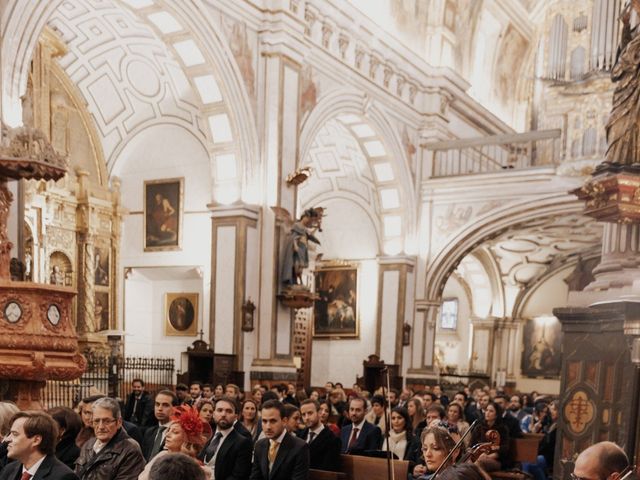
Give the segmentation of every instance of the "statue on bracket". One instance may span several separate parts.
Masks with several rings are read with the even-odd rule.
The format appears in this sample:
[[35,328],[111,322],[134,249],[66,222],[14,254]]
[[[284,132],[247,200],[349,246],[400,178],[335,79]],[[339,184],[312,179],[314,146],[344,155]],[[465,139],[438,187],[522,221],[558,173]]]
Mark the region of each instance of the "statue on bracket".
[[294,308],[305,308],[313,305],[314,296],[308,287],[302,283],[302,271],[309,266],[309,241],[320,246],[320,242],[315,235],[316,231],[322,231],[321,224],[325,209],[321,207],[311,208],[304,211],[299,219],[294,222],[286,209],[279,207],[272,207],[277,219],[289,229],[286,240],[281,262],[280,280],[283,286],[281,293],[279,297],[285,305]]

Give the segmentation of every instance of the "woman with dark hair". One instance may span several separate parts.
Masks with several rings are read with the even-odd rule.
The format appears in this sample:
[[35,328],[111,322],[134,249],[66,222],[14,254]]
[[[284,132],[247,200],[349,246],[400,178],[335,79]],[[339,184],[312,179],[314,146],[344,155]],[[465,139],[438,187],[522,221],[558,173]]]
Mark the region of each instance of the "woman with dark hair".
[[397,456],[400,460],[406,460],[409,458],[410,450],[409,446],[413,438],[410,418],[407,410],[403,407],[396,407],[392,409],[390,416],[390,426],[388,440],[385,437],[381,450],[386,452],[388,450]]
[[70,408],[61,406],[47,410],[59,426],[59,432],[58,441],[55,451],[55,456],[63,463],[73,470],[75,467],[75,463],[80,454],[80,449],[76,444],[76,438],[83,426],[82,420],[79,414]]
[[548,410],[548,414],[550,425],[544,428],[544,436],[540,442],[538,448],[538,454],[535,463],[523,463],[522,470],[527,473],[533,476],[535,480],[546,480],[547,476],[547,472],[552,472],[553,468],[557,428],[557,423],[559,411],[559,402],[555,400],[549,404]]
[[209,424],[213,428],[215,424],[213,418],[213,414],[215,409],[214,404],[212,400],[207,398],[201,398],[196,402],[195,407],[199,414],[201,419]]
[[411,420],[412,430],[413,434],[417,435],[419,430],[420,431],[426,427],[426,423],[424,407],[421,399],[417,397],[413,397],[408,401],[407,406],[407,410]]
[[482,469],[488,472],[500,470],[506,467],[509,461],[510,451],[510,440],[508,430],[502,423],[502,408],[494,402],[490,401],[485,410],[484,418],[478,427],[474,429],[471,435],[471,446],[487,442],[486,437],[486,433],[490,430],[496,430],[500,435],[500,446],[498,452],[487,454],[482,454],[476,462]]
[[213,398],[217,400],[223,396],[224,396],[225,386],[222,384],[216,384],[213,394]]
[[319,414],[321,423],[326,427],[335,435],[340,439],[340,428],[335,424],[329,422],[331,414],[331,403],[326,399],[320,402]]
[[262,428],[260,418],[258,411],[258,402],[251,398],[247,398],[242,402],[239,420],[244,427],[250,432],[253,443],[255,443],[262,432]]

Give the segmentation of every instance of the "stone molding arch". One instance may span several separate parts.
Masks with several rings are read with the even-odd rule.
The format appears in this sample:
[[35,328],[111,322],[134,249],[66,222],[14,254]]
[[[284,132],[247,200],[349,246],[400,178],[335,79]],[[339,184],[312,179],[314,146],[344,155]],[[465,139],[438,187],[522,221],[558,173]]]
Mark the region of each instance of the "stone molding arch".
[[416,234],[417,226],[417,207],[415,190],[408,161],[402,147],[402,143],[397,132],[393,128],[386,119],[383,111],[374,100],[365,93],[352,90],[340,89],[333,89],[319,99],[318,103],[302,122],[300,133],[300,159],[305,159],[309,153],[312,145],[321,128],[330,120],[342,115],[352,114],[363,118],[363,123],[368,123],[377,135],[387,151],[387,156],[392,164],[396,175],[395,183],[403,198],[404,210],[404,216],[406,220],[406,235]]
[[532,219],[560,214],[580,213],[584,205],[574,197],[562,193],[545,197],[532,202],[530,199],[506,205],[475,219],[472,223],[468,224],[455,235],[447,240],[447,246],[439,251],[432,260],[426,274],[425,291],[425,300],[432,302],[439,302],[447,279],[462,259],[466,255],[485,241],[502,233],[510,227],[517,225]]
[[[202,48],[208,64],[213,66],[221,81],[225,105],[231,118],[234,140],[239,146],[244,188],[253,185],[255,189],[259,183],[258,135],[250,100],[245,88],[239,68],[223,35],[216,28],[210,14],[201,0],[193,0],[189,2],[168,2],[164,0],[156,0],[155,5],[179,18],[191,37]],[[2,21],[2,66],[3,76],[2,91],[3,119],[10,125],[18,125],[22,122],[19,114],[21,110],[20,97],[25,91],[34,48],[43,29],[55,11],[63,4],[63,0],[49,0],[45,2],[26,2],[19,0],[9,0],[5,6]],[[162,34],[158,36],[166,45],[166,40]],[[140,19],[146,23],[146,19]]]

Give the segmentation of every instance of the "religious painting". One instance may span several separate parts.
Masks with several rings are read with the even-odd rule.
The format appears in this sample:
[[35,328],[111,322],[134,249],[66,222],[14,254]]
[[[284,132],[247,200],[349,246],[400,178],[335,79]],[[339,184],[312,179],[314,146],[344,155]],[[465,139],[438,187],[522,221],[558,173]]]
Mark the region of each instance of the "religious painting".
[[167,179],[148,181],[144,182],[144,251],[176,250],[180,249],[182,232],[183,194],[184,178]]
[[357,268],[352,265],[341,265],[337,266],[324,266],[315,271],[315,289],[317,297],[314,306],[313,336],[317,338],[353,338],[358,336],[357,297]]
[[95,331],[107,330],[110,328],[109,315],[109,305],[110,307],[109,298],[109,293],[105,292],[95,292],[94,311]]
[[110,249],[105,246],[96,246],[94,250],[94,281],[96,286],[109,286],[109,273]]
[[197,334],[198,320],[198,293],[167,293],[165,301],[165,335],[170,336],[193,336]]
[[544,316],[527,320],[524,326],[523,333],[523,350],[521,368],[523,375],[534,377],[558,378],[561,370],[561,325],[558,319],[553,316]]

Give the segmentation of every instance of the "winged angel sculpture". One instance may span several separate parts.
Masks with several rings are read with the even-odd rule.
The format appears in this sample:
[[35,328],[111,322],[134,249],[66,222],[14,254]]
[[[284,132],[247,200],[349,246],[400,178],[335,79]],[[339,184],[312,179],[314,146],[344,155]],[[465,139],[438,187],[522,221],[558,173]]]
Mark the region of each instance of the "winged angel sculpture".
[[275,214],[278,221],[288,229],[288,234],[287,236],[282,259],[280,281],[287,286],[302,285],[302,271],[309,266],[309,241],[320,245],[320,241],[315,236],[316,231],[321,231],[321,224],[324,213],[324,208],[320,207],[314,208],[310,208],[304,211],[299,219],[294,222],[289,212],[285,209],[280,207],[271,207]]
[[[616,62],[611,75],[613,82],[617,84],[614,90],[612,108],[606,127],[608,146],[606,157],[607,163],[615,163],[629,165],[640,163],[640,29],[637,24],[640,19],[640,0],[630,0],[625,6],[621,15],[623,29]],[[632,28],[632,19],[635,24]]]

